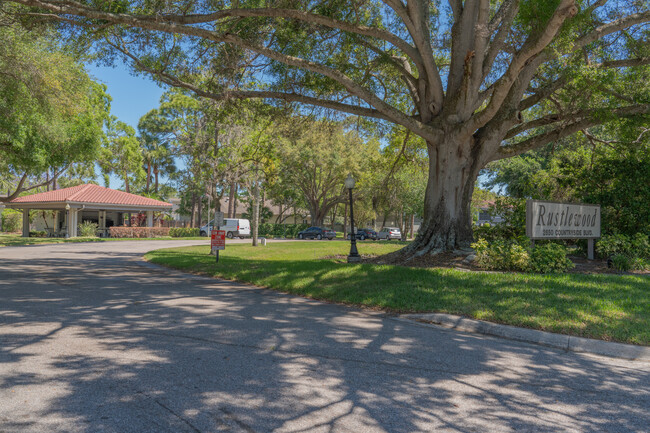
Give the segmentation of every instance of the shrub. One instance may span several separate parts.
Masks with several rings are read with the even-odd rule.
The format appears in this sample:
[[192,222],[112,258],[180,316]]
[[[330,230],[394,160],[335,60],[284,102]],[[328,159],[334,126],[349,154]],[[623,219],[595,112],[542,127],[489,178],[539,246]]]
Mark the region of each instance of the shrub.
[[597,250],[600,256],[605,257],[611,257],[613,268],[619,272],[623,272],[631,270],[645,270],[650,268],[650,240],[648,236],[642,233],[638,233],[631,237],[619,234],[603,236],[598,242],[597,246]]
[[298,232],[304,230],[310,226],[306,224],[282,224],[262,223],[259,227],[258,232],[258,236],[263,237],[281,237],[292,238],[296,237]]
[[189,228],[177,227],[175,228],[170,228],[168,234],[172,237],[200,237],[200,228]]
[[540,273],[559,272],[565,272],[574,266],[567,256],[567,249],[563,245],[552,243],[537,245],[533,248],[525,247],[527,243],[516,240],[496,240],[491,242],[482,239],[471,245],[476,251],[475,263],[480,267],[489,270],[515,271]]
[[519,244],[513,241],[498,240],[488,243],[485,239],[482,239],[471,245],[476,251],[476,262],[478,266],[490,270],[508,270],[525,271],[528,269],[528,265],[530,258],[528,251]]
[[650,237],[642,233],[638,233],[633,236],[631,240],[633,255],[640,258],[650,259]]
[[529,267],[529,271],[536,273],[565,272],[575,266],[567,256],[567,250],[564,245],[553,243],[548,243],[546,244],[538,244],[531,251]]
[[650,270],[650,260],[638,257],[631,259],[631,269],[636,270]]
[[600,240],[597,243],[596,250],[601,257],[609,257],[622,254],[630,254],[632,249],[631,239],[628,236],[620,234],[616,234],[612,235],[608,235],[602,236]]
[[628,256],[624,254],[617,254],[612,257],[612,265],[614,269],[620,272],[624,272],[629,271],[632,267],[632,259]]
[[146,238],[153,237],[170,236],[170,228],[162,227],[123,227],[110,227],[110,236],[114,238]]
[[526,219],[525,214],[526,204],[526,200],[507,197],[498,197],[494,205],[488,210],[491,215],[500,215],[504,220],[502,223],[490,224],[474,227],[474,234],[476,238],[482,238],[490,241],[516,239],[518,243],[521,243],[521,238],[525,237],[525,223]]
[[79,230],[80,236],[85,237],[96,237],[97,234],[98,224],[88,221],[84,221],[83,223],[79,225]]
[[29,234],[30,237],[39,238],[43,238],[47,237],[47,232],[45,231],[30,231]]
[[7,232],[18,232],[21,230],[22,222],[22,212],[17,211],[12,209],[6,209],[2,211],[2,224],[0,228],[0,231]]

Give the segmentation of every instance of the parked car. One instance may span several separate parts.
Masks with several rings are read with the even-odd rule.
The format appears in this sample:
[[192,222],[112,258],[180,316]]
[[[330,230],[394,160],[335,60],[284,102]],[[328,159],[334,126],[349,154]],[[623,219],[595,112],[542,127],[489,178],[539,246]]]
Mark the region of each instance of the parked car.
[[[225,218],[223,226],[219,227],[220,230],[226,230],[226,237],[229,239],[236,237],[242,238],[249,237],[251,232],[249,219],[231,219]],[[200,236],[209,236],[214,226],[214,220],[212,220],[208,223],[200,228]]]
[[384,239],[388,240],[395,239],[401,239],[402,235],[400,230],[399,228],[391,227],[384,227],[378,232],[378,236],[377,237],[379,240]]
[[[375,230],[367,228],[364,228],[360,229],[356,229],[355,231],[356,239],[363,241],[363,240],[368,239],[377,240],[378,238],[378,234]],[[348,233],[347,238],[349,240],[351,239],[351,235],[349,234]]]
[[320,240],[321,239],[326,238],[330,240],[334,239],[336,236],[336,232],[330,229],[319,227],[311,227],[307,229],[298,233],[297,235],[298,239],[316,239]]

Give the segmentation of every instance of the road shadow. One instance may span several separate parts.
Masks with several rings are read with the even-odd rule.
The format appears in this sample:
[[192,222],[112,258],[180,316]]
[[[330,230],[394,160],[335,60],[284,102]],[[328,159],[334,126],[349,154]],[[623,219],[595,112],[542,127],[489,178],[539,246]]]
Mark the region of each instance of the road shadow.
[[94,253],[89,251],[71,252],[64,258],[1,259],[0,275],[0,431],[159,432],[243,431],[247,432],[358,431],[414,432],[419,431],[521,431],[542,432],[573,431],[643,431],[650,423],[650,368],[645,364],[582,355],[403,322],[383,314],[319,302],[238,284],[148,268],[135,263],[140,253]]

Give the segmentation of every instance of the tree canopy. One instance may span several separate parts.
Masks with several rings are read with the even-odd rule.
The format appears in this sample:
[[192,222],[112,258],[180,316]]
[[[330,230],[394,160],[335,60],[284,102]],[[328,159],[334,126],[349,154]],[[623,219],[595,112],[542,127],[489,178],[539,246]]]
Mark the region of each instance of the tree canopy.
[[47,32],[41,35],[26,31],[14,23],[8,22],[5,14],[0,14],[0,103],[0,174],[4,179],[13,179],[9,197],[2,200],[10,200],[23,191],[46,184],[57,178],[74,163],[94,161],[103,137],[102,126],[107,116],[110,100],[103,87],[90,79],[82,66],[56,46],[54,35]]
[[30,8],[23,15],[36,20],[57,19],[73,40],[92,47],[105,58],[122,55],[136,70],[153,74],[161,81],[194,91],[198,95],[216,100],[250,98],[304,104],[401,126],[426,141],[429,163],[429,176],[424,201],[424,223],[416,241],[405,251],[406,257],[468,245],[472,240],[470,202],[478,172],[490,162],[509,158],[614,119],[650,114],[648,80],[650,11],[646,0],[414,0],[237,2],[209,1],[126,2],[31,0],[14,1]]

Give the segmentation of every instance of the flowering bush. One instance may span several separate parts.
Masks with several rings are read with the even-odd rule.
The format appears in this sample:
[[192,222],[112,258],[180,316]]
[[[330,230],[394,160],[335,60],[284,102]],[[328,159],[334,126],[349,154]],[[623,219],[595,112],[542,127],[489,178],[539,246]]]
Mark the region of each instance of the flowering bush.
[[200,236],[200,229],[198,228],[191,228],[175,227],[177,228],[172,228],[168,229],[169,231],[169,235],[172,237],[196,237]]
[[110,227],[110,236],[114,238],[146,238],[153,237],[170,236],[170,228],[164,227]]

